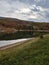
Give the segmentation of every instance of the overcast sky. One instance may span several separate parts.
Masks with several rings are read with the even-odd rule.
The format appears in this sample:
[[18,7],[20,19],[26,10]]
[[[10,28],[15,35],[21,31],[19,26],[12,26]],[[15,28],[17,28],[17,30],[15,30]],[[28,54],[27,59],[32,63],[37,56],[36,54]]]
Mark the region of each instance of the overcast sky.
[[1,16],[4,17],[11,17],[20,19],[25,20],[29,20],[37,22],[49,22],[49,0],[0,0],[0,18]]

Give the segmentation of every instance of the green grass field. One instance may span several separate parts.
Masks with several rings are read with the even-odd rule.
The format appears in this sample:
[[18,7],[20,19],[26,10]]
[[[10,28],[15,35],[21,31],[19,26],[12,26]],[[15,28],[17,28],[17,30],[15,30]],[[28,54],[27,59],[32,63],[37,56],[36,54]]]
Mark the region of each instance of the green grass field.
[[[21,45],[17,47],[16,46],[13,48],[8,49],[0,51],[0,65],[49,65],[49,35],[46,36],[42,39],[35,40],[37,39],[28,41],[26,43]],[[37,42],[32,42],[35,41]]]

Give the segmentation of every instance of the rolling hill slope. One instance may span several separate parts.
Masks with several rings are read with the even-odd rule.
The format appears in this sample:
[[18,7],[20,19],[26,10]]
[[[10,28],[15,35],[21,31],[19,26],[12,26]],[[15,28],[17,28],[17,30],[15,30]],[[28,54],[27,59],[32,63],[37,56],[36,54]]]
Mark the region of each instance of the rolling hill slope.
[[10,18],[0,17],[0,32],[10,33],[15,32],[17,31],[15,30],[29,30],[33,29],[31,30],[38,29],[49,29],[49,23],[43,23],[45,22],[42,23],[30,21],[26,21],[13,18]]
[[[38,33],[36,34],[33,33],[33,30],[49,30],[49,23],[41,22],[43,23],[39,22],[27,21],[26,21],[13,18],[0,17],[0,40],[12,39],[25,38],[36,36],[38,35]],[[32,33],[31,31],[32,29]]]

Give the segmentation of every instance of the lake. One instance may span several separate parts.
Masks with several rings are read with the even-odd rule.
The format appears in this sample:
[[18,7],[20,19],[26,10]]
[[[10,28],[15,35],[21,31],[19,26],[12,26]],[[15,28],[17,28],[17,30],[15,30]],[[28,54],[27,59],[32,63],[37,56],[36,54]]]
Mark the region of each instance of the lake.
[[6,40],[0,41],[0,47],[1,47],[12,44],[24,41],[31,39],[32,38],[25,38],[27,39],[23,39],[11,40]]

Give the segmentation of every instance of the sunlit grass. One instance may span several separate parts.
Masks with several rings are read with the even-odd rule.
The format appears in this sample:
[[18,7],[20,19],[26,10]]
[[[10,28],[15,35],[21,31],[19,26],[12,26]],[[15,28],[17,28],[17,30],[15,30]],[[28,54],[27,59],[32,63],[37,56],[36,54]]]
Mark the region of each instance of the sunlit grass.
[[[49,65],[49,36],[46,36],[42,39],[37,40],[39,41],[34,40],[35,41],[37,42],[33,42],[33,40],[27,41],[29,42],[27,42],[24,44],[19,46],[18,48],[16,47],[12,49],[8,49],[3,51],[0,51],[0,65]],[[29,43],[29,44],[28,45],[28,43]],[[25,46],[25,44],[26,44],[26,45]]]

